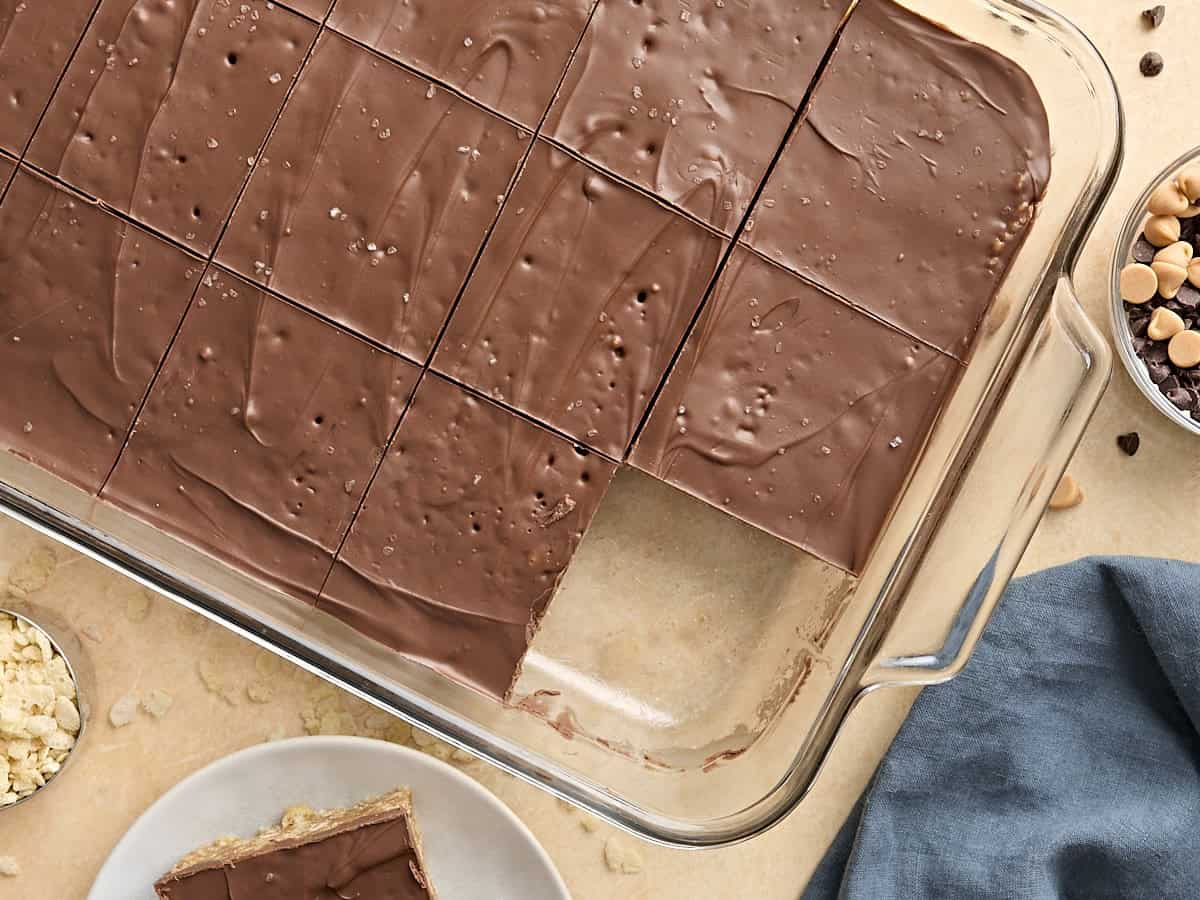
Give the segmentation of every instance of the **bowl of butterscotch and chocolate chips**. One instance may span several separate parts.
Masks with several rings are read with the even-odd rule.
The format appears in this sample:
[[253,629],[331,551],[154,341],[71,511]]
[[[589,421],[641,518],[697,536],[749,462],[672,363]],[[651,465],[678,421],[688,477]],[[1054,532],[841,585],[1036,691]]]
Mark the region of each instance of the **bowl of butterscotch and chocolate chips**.
[[1112,269],[1113,326],[1118,352],[1135,383],[1161,412],[1193,433],[1200,434],[1200,147],[1175,161],[1154,179],[1135,204],[1120,235]]

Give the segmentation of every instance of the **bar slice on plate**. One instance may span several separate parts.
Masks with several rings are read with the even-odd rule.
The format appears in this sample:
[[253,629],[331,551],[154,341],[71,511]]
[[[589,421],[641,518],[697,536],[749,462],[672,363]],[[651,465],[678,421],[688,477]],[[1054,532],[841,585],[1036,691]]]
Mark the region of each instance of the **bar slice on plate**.
[[404,788],[342,809],[319,811],[297,806],[285,812],[280,823],[251,838],[225,838],[189,853],[154,885],[160,900],[228,900],[235,897],[286,898],[290,900],[327,900],[346,897],[371,900],[437,900],[424,865],[420,837],[414,819],[410,792]]

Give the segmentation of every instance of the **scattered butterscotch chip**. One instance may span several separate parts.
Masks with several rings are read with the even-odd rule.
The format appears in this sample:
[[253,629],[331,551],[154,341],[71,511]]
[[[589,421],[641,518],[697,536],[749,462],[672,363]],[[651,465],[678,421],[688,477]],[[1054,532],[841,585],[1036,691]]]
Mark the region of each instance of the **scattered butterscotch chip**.
[[606,840],[603,850],[603,855],[606,866],[611,872],[629,875],[641,873],[643,865],[641,856],[637,849],[628,845],[619,836],[613,835]]
[[1144,232],[1147,241],[1159,248],[1168,246],[1180,240],[1181,224],[1179,218],[1173,215],[1153,215],[1147,221]]
[[1165,65],[1162,55],[1154,51],[1150,51],[1142,57],[1139,64],[1139,68],[1142,74],[1147,77],[1157,77],[1163,70]]
[[1158,277],[1150,266],[1140,263],[1131,263],[1122,270],[1120,276],[1120,290],[1123,301],[1133,304],[1143,304],[1153,298],[1158,291]]
[[1190,203],[1194,205],[1200,202],[1200,166],[1194,165],[1183,172],[1178,179],[1178,183],[1185,196],[1189,199]]
[[1151,264],[1151,268],[1157,278],[1158,294],[1165,299],[1174,299],[1178,294],[1180,289],[1188,277],[1188,270],[1183,266],[1170,262],[1157,261]]
[[1168,355],[1172,363],[1180,368],[1189,369],[1200,365],[1200,332],[1189,330],[1185,330],[1175,335],[1171,340],[1168,346]]
[[1194,287],[1200,288],[1200,259],[1194,259],[1189,262],[1187,269],[1188,275],[1188,282]]
[[1192,261],[1194,254],[1194,248],[1190,242],[1182,241],[1177,241],[1157,251],[1154,258],[1154,262],[1167,262],[1185,268]]
[[1138,432],[1131,432],[1118,436],[1116,441],[1119,448],[1122,452],[1131,457],[1136,455],[1140,447],[1140,436]]
[[1084,499],[1083,492],[1074,478],[1069,474],[1065,474],[1060,481],[1055,490],[1049,503],[1049,508],[1053,510],[1064,510],[1076,507],[1082,503]]
[[1162,3],[1142,11],[1142,16],[1149,28],[1158,28],[1163,22],[1165,18],[1166,8]]
[[1164,215],[1177,216],[1190,206],[1190,201],[1174,180],[1169,180],[1162,183],[1152,192],[1148,201],[1148,210],[1151,215]]
[[1164,306],[1156,309],[1152,315],[1147,330],[1147,334],[1152,340],[1159,341],[1169,340],[1186,328],[1184,321],[1179,315]]

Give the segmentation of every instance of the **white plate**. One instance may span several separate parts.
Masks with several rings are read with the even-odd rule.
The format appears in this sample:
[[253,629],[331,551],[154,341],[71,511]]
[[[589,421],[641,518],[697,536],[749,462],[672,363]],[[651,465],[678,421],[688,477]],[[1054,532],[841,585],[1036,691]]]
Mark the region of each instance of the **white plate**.
[[528,829],[494,796],[461,772],[423,753],[386,742],[354,737],[311,737],[261,744],[224,758],[191,775],[163,795],[134,824],[113,850],[90,890],[87,900],[155,900],[152,883],[188,852],[225,834],[248,836],[277,821],[285,808],[299,803],[318,808],[342,807],[405,785],[412,790],[418,826],[422,834],[427,866],[440,900],[569,900],[569,893],[549,858]]

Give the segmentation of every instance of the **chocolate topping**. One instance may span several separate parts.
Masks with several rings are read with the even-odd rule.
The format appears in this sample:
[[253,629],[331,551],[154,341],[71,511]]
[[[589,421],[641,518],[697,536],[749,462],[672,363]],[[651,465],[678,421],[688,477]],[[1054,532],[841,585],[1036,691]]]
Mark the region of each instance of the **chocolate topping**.
[[[200,277],[201,262],[22,169],[15,177],[0,207],[0,364],[7,382],[0,399],[0,444],[94,494],[116,460],[130,424]],[[0,178],[6,180],[12,165],[3,161]]]
[[502,3],[473,0],[339,0],[330,18],[330,26],[434,77],[461,90],[488,107],[532,128],[538,125],[587,22],[593,0],[508,0]]
[[31,144],[28,160],[119,210],[187,245],[203,250],[211,249],[317,30],[314,24],[265,0],[154,3],[143,0],[103,0]]
[[435,368],[562,431],[593,448],[621,459],[702,298],[726,242],[672,211],[616,183],[546,144],[537,144],[458,307],[435,360]]
[[711,3],[682,5],[675,0],[601,0],[546,123],[547,134],[629,180],[690,211],[731,235],[795,114],[849,4],[849,0],[807,0],[784,3]]
[[505,696],[535,628],[610,482],[615,466],[431,374],[423,380],[331,574],[318,605],[378,641],[498,697]]
[[888,0],[863,0],[850,20],[834,58],[817,91],[806,122],[787,146],[754,211],[747,239],[761,251],[925,341],[962,358],[967,353],[981,319],[1019,246],[1048,179],[1050,164],[1047,117],[1031,81],[1019,67],[989,49],[952,34]]
[[360,333],[422,362],[426,359],[497,211],[497,196],[504,193],[531,136],[330,32],[323,33],[276,127],[218,251],[219,261]]
[[27,0],[0,0],[0,104],[5,112],[0,117],[0,148],[18,155],[23,151],[45,106],[85,27],[96,0],[53,0],[49,2],[31,2]]
[[635,466],[767,531],[851,571],[859,572],[960,367],[954,360],[852,308],[741,247],[734,254],[656,405],[631,459]]
[[233,277],[211,268],[206,275],[103,497],[241,567],[255,571],[300,597],[315,598],[376,464],[417,378],[415,367],[351,337]]

